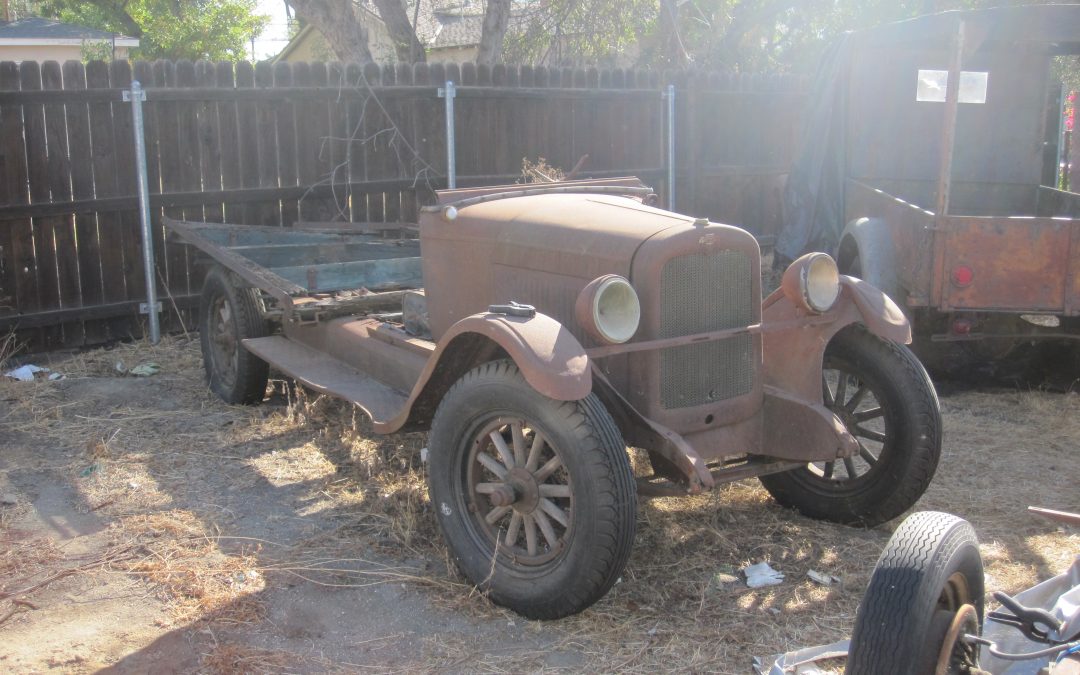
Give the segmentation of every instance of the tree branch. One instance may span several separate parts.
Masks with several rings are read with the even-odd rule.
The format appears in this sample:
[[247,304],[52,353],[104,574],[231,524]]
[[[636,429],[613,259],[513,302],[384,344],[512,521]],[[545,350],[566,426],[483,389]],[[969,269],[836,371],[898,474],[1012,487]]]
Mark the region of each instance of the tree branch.
[[373,59],[368,46],[368,29],[360,22],[351,0],[288,0],[289,5],[295,10],[298,15],[322,33],[337,57],[343,62],[372,63]]
[[487,9],[484,16],[482,27],[482,31],[477,58],[477,64],[494,65],[501,57],[504,38],[509,24],[511,5],[511,0],[488,0]]
[[742,42],[747,33],[760,26],[766,21],[775,19],[777,14],[792,7],[796,4],[795,0],[763,0],[759,3],[743,0],[734,7],[731,12],[732,19],[723,37],[717,45],[716,50],[724,63],[734,67],[739,61],[739,54]]
[[[418,39],[414,25],[410,21],[404,5],[400,0],[373,0],[393,42],[398,60],[403,62],[414,63],[427,61],[424,48]],[[419,0],[417,0],[417,10],[419,7]]]

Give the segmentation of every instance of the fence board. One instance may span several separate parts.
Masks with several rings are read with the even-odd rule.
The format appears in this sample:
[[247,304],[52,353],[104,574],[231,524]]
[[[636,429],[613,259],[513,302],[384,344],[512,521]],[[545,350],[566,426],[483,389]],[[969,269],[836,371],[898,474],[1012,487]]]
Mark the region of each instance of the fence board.
[[[383,177],[407,177],[406,165],[411,160],[407,141],[408,135],[407,121],[401,113],[401,100],[394,99],[382,102],[386,112],[385,119],[386,123],[392,130],[387,139],[387,151],[384,157]],[[400,209],[401,189],[390,190],[382,193],[383,213],[382,222],[400,222]],[[396,71],[393,65],[382,66],[381,81],[384,85],[396,84]]]
[[[201,287],[200,271],[185,245],[164,239],[161,214],[187,219],[291,226],[296,221],[410,222],[446,181],[444,102],[434,94],[449,78],[458,85],[456,128],[459,185],[516,181],[524,158],[543,158],[568,172],[585,153],[590,156],[578,177],[640,174],[665,194],[663,102],[659,94],[669,80],[677,85],[677,189],[681,210],[741,224],[766,235],[779,224],[779,195],[797,135],[800,84],[786,78],[644,71],[436,64],[362,68],[354,64],[154,63],[135,63],[134,74],[149,92],[144,114],[156,257],[165,306],[188,307]],[[35,347],[94,342],[138,332],[141,319],[133,310],[144,297],[130,106],[119,99],[133,77],[131,63],[0,64],[0,330],[20,322]]]
[[[74,213],[42,220],[41,226],[47,238],[51,235],[57,280],[57,296],[52,308],[78,307],[82,305],[78,259],[75,230]],[[50,201],[63,201],[71,199],[71,162],[68,144],[68,132],[65,105],[61,103],[43,105],[44,110],[50,196]],[[46,61],[42,66],[42,87],[46,90],[63,90],[63,78],[60,64],[55,61]],[[60,325],[62,345],[79,345],[84,342],[83,327],[78,323],[66,323]]]
[[[346,120],[346,130],[344,147],[350,185],[348,189],[351,220],[355,222],[369,222],[367,211],[366,200],[361,192],[353,186],[366,179],[366,153],[362,138],[366,128],[365,115],[368,100],[352,96],[345,98]],[[343,84],[341,90],[350,92],[363,84],[363,70],[358,64],[350,63],[345,67]]]
[[[336,106],[312,99],[300,103],[297,121],[298,182],[303,186],[314,186],[329,183],[332,179],[332,166],[330,158],[330,131],[331,111]],[[307,221],[331,221],[337,210],[333,200],[314,193],[303,195],[300,201],[300,219]],[[313,87],[328,88],[328,73],[326,64],[318,62],[310,64],[310,75],[304,74]]]
[[[258,173],[260,187],[278,187],[278,149],[275,119],[275,109],[269,105],[253,105],[257,127],[258,151],[259,159],[256,169]],[[254,224],[271,225],[282,225],[281,214],[281,202],[267,203],[263,205]],[[273,67],[267,62],[259,62],[255,68],[255,87],[261,89],[272,87],[274,82]]]
[[[224,101],[217,104],[219,131],[221,187],[226,190],[233,190],[243,187],[241,166],[240,133],[239,128],[238,105],[235,101]],[[214,83],[216,87],[229,91],[234,89],[236,81],[232,62],[217,62],[214,67]],[[244,219],[244,210],[242,205],[226,201],[223,205],[223,220],[228,223],[242,223]]]
[[[96,213],[79,213],[74,215],[74,220],[81,295],[80,299],[83,306],[93,306],[103,302],[104,294],[101,271],[100,248]],[[70,155],[73,159],[71,166],[71,176],[72,198],[79,200],[94,198],[93,171],[89,159],[92,155],[88,105],[84,103],[67,103],[66,108],[66,122],[68,133]],[[85,68],[81,62],[69,61],[63,65],[63,83],[66,90],[86,90]],[[86,336],[88,340],[100,339]]]
[[[156,112],[156,124],[160,141],[160,157],[161,191],[166,193],[183,191],[182,153],[185,142],[181,135],[179,111],[173,104],[160,103],[155,106]],[[176,240],[167,240],[162,251],[161,259],[164,263],[164,274],[169,290],[176,289],[177,294],[187,289],[186,257]],[[176,63],[159,60],[153,64],[154,85],[161,87],[177,87]],[[185,220],[185,209],[178,207],[165,207],[162,214],[172,219]]]
[[[363,117],[363,142],[358,151],[364,158],[365,166],[365,179],[369,180],[385,176],[386,156],[388,152],[388,126],[381,102],[370,90],[370,85],[377,85],[381,82],[380,69],[376,64],[368,64],[362,70],[362,87],[368,87],[369,94],[365,101]],[[366,203],[367,222],[385,222],[381,192],[363,191],[363,198]]]
[[[222,189],[222,136],[220,132],[219,107],[223,102],[206,100],[201,102],[196,111],[199,152],[199,173],[201,181],[201,189],[205,191],[216,191]],[[195,65],[195,82],[197,87],[216,87],[216,75],[213,64],[207,61],[198,61]],[[208,222],[225,222],[223,213],[224,205],[215,203],[204,206],[204,219]],[[201,282],[195,285],[201,287]]]
[[[282,101],[275,104],[275,116],[278,150],[277,158],[278,184],[285,187],[298,185],[297,170],[296,126],[295,103],[287,101]],[[293,82],[293,74],[292,63],[280,62],[274,65],[273,80],[275,87],[290,87]],[[299,219],[297,199],[283,199],[281,203],[281,225],[292,227]]]
[[[117,148],[112,121],[112,104],[107,102],[88,103],[88,110],[92,147],[89,157],[94,179],[94,196],[98,199],[114,197],[122,194],[118,182],[117,173],[120,162],[116,156]],[[102,303],[120,302],[127,299],[126,280],[123,274],[123,240],[121,230],[121,214],[111,209],[97,213],[100,263],[102,279]],[[85,68],[88,90],[110,88],[108,65],[100,61],[90,61]]]
[[[0,251],[2,258],[0,265],[0,316],[11,315],[19,311],[27,311],[35,300],[37,291],[36,268],[33,258],[31,220],[26,218],[0,224]],[[22,106],[14,103],[0,104],[0,145],[3,155],[1,188],[5,204],[29,204],[27,181],[26,151],[23,130]],[[21,89],[18,65],[12,62],[2,62],[0,66],[0,91],[17,91]],[[33,335],[26,335],[26,340],[38,337],[36,330]]]
[[[324,147],[329,161],[328,179],[330,185],[349,182],[349,156],[348,149],[350,130],[348,119],[348,102],[340,95],[335,99],[331,99],[329,106],[329,126],[327,142]],[[328,203],[330,208],[329,221],[350,221],[348,195],[347,191],[338,192],[335,188]],[[333,62],[327,65],[327,88],[335,89],[341,94],[347,88],[345,66],[339,62]]]
[[[47,219],[32,219],[28,240],[20,243],[34,260],[34,281],[36,286],[34,296],[26,298],[30,304],[25,308],[32,311],[51,309],[56,306],[57,286],[55,270],[55,258],[52,240],[44,225]],[[27,149],[27,169],[31,203],[50,201],[49,192],[43,106],[39,104],[23,105],[24,132]],[[29,91],[41,89],[40,66],[37,62],[24,61],[19,65],[20,90]]]

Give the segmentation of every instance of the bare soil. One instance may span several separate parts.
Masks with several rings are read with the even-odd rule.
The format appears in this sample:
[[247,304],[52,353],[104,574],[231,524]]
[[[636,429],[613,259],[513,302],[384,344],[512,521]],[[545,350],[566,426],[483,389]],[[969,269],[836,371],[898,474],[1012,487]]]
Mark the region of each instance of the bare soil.
[[[0,382],[0,617],[0,672],[139,672],[582,671],[747,673],[751,658],[846,637],[874,563],[896,523],[867,531],[814,522],[776,506],[756,481],[737,482],[705,497],[641,501],[639,534],[628,569],[609,595],[582,615],[556,622],[531,622],[493,605],[461,579],[450,564],[426,499],[422,433],[375,437],[359,414],[341,403],[297,393],[280,383],[268,403],[254,407],[227,407],[205,389],[197,341],[169,337],[158,347],[137,343],[39,362],[67,375],[63,381]],[[970,520],[980,535],[990,590],[1016,591],[1061,570],[1080,549],[1080,534],[1024,512],[1029,503],[1079,512],[1080,395],[952,386],[944,397],[945,451],[937,476],[918,508],[950,511]],[[783,585],[754,590],[730,578],[738,567],[764,560],[787,575]],[[127,369],[153,361],[161,372],[144,378],[119,373],[117,361]],[[810,569],[840,577],[842,583],[824,588],[806,578]]]

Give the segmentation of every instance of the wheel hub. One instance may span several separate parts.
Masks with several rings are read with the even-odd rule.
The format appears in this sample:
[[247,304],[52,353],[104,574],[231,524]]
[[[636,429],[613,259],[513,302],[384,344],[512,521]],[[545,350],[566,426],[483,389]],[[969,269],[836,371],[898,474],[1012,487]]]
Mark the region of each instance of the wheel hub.
[[478,529],[518,564],[533,565],[545,564],[564,550],[570,529],[573,510],[573,494],[568,474],[559,453],[540,432],[524,420],[499,417],[480,427],[471,443],[466,480],[471,492],[468,508]]
[[935,675],[951,675],[955,673],[972,673],[977,672],[977,646],[969,644],[963,640],[964,633],[978,633],[978,614],[974,606],[970,604],[963,604],[955,613],[948,625],[938,657],[935,669]]
[[492,505],[496,507],[509,506],[517,502],[518,496],[512,485],[504,484],[496,488],[489,496],[489,500]]
[[516,511],[523,514],[531,513],[537,508],[540,496],[537,482],[532,472],[524,468],[519,467],[510,470],[507,484],[513,491],[516,497],[513,506]]

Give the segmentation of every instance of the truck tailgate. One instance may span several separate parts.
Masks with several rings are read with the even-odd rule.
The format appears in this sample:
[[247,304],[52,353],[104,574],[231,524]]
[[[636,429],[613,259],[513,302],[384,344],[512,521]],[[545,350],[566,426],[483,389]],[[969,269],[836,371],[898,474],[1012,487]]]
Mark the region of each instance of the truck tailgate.
[[1057,218],[1005,217],[954,217],[945,218],[944,248],[938,252],[935,279],[935,292],[941,309],[982,309],[1002,311],[1041,311],[1075,315],[1080,311],[1080,220]]

